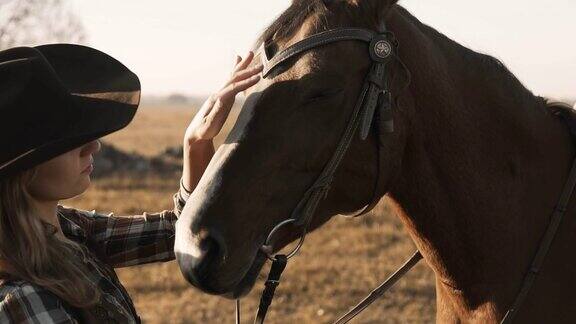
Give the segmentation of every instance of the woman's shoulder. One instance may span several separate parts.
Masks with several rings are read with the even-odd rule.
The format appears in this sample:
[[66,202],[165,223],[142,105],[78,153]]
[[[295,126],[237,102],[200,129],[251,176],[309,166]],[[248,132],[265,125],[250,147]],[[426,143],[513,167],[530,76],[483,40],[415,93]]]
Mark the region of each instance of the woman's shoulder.
[[88,219],[88,220],[108,217],[109,215],[105,215],[101,213],[97,213],[95,210],[91,211],[83,210],[61,205],[57,206],[58,213],[61,217],[63,216],[69,218],[73,220],[77,220]]
[[7,277],[0,280],[0,301],[4,301],[8,298],[11,298],[15,296],[25,296],[31,294],[37,294],[42,293],[45,289],[39,286],[37,286],[24,280]]
[[93,211],[89,211],[58,205],[58,216],[62,230],[67,237],[80,242],[85,242],[88,237],[94,230],[95,224],[106,224],[110,217]]
[[57,296],[46,289],[23,280],[14,279],[0,281],[0,323],[21,323],[25,322],[42,323],[77,323],[70,311],[66,309],[63,301]]

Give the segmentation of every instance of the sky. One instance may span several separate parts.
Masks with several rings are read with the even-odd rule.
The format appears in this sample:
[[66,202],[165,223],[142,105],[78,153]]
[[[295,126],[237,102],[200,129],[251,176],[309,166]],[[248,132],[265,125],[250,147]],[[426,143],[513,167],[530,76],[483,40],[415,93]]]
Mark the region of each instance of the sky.
[[[162,1],[140,0],[71,0],[73,9],[84,22],[88,35],[88,44],[106,52],[117,58],[141,77],[144,95],[165,95],[175,93],[202,96],[216,91],[228,76],[236,54],[244,55],[262,30],[289,5],[290,0],[209,1],[187,0],[166,0]],[[565,98],[576,98],[576,0],[541,1],[531,0],[495,0],[473,1],[451,0],[399,0],[401,4],[422,21],[469,48],[492,55],[502,60],[526,86],[537,94]]]

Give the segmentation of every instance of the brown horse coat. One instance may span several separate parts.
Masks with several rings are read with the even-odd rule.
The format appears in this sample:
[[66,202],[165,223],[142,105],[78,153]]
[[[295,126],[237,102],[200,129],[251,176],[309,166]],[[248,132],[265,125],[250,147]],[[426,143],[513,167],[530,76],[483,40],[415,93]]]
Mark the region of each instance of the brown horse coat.
[[[386,179],[389,195],[415,243],[436,275],[438,321],[444,323],[495,323],[500,320],[518,292],[567,177],[575,152],[567,127],[548,110],[543,99],[532,94],[496,59],[467,49],[420,22],[394,1],[376,0],[333,1],[327,5],[319,1],[296,1],[263,35],[264,40],[272,39],[280,49],[316,32],[338,26],[375,27],[379,19],[385,19],[401,44],[393,72],[392,92],[400,98],[394,112],[396,130],[382,145],[389,153],[380,173]],[[248,292],[265,260],[258,249],[273,226],[288,217],[303,193],[314,180],[333,151],[354,103],[368,65],[365,48],[358,44],[340,43],[306,53],[282,74],[262,82],[249,97],[238,122],[228,141],[219,150],[189,201],[178,224],[176,250],[181,269],[190,282],[207,292],[237,296]],[[571,249],[576,243],[576,221],[572,202],[541,272],[517,319],[518,323],[576,322],[576,271]],[[317,228],[335,214],[353,211],[369,201],[377,172],[377,135],[366,142],[355,141],[343,162],[332,189],[313,220]],[[299,233],[295,230],[277,243],[277,248],[296,238]],[[408,88],[404,88],[407,75],[400,62],[404,63],[412,77]]]

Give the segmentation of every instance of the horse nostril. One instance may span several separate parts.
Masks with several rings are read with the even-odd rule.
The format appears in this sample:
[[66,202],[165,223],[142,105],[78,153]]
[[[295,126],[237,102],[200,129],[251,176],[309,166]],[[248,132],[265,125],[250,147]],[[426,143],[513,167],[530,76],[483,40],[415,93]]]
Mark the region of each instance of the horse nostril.
[[202,277],[209,273],[209,267],[213,266],[222,256],[221,253],[222,250],[219,243],[213,236],[208,236],[200,241],[199,245],[200,249],[203,253],[200,261],[198,265],[197,273],[201,274]]
[[200,288],[204,289],[206,284],[210,281],[215,269],[224,261],[226,254],[226,248],[223,238],[216,232],[205,230],[195,235],[185,234],[180,237],[175,246],[175,252],[181,271],[190,283]]

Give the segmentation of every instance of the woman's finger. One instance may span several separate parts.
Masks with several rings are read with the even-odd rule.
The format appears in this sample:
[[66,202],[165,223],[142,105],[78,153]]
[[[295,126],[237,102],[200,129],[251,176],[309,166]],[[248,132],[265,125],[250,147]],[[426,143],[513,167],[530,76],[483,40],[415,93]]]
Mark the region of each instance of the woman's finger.
[[248,67],[252,60],[254,56],[254,53],[251,51],[249,51],[246,55],[236,66],[233,73],[235,73]]
[[263,64],[259,64],[252,67],[239,71],[234,75],[232,77],[224,86],[225,89],[228,85],[229,85],[235,82],[238,82],[251,77],[259,73],[263,70]]
[[236,72],[238,64],[242,61],[242,57],[238,55],[236,55],[232,71],[231,75],[233,76]]
[[246,90],[257,83],[260,79],[260,75],[256,74],[249,78],[239,81],[231,83],[227,86],[220,92],[220,96],[221,100],[227,100],[236,96],[238,93]]

